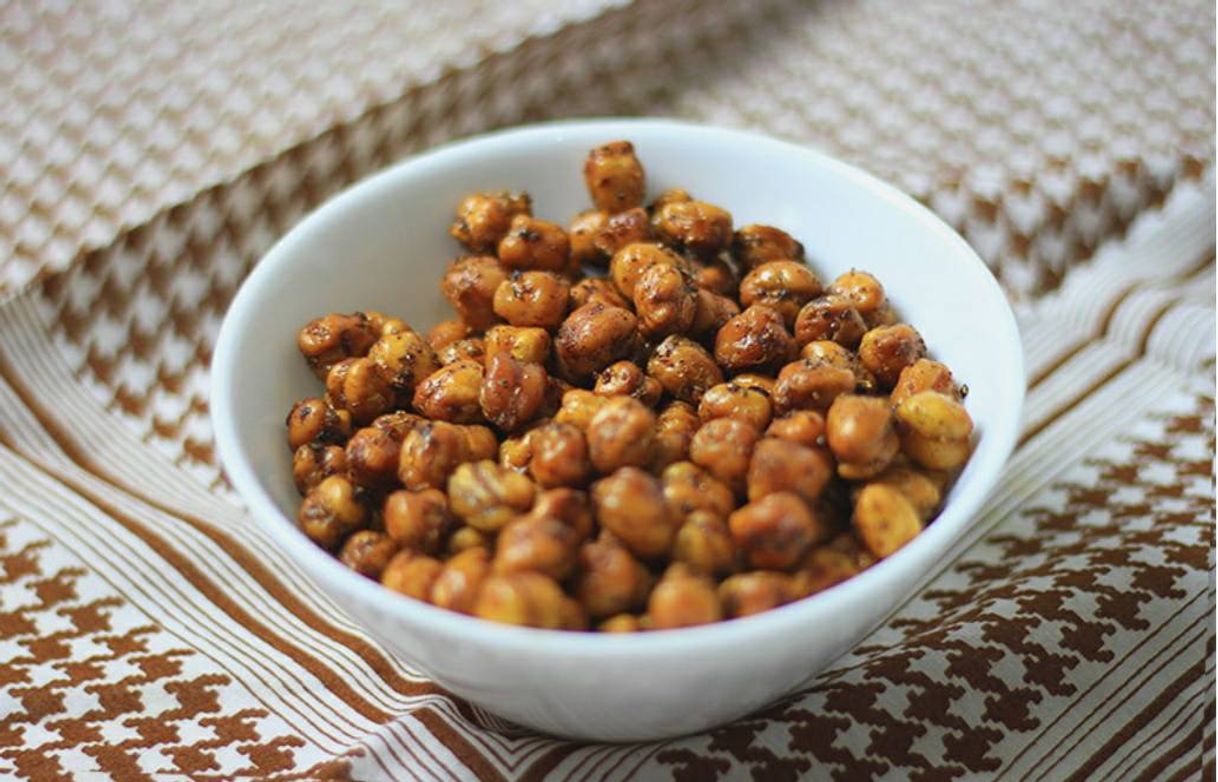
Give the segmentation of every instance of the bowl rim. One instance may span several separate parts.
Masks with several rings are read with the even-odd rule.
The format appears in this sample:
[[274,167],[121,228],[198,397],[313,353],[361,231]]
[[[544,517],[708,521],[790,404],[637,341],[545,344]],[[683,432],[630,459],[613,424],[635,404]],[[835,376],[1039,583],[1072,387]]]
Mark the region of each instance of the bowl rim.
[[[754,635],[779,634],[814,617],[827,600],[847,603],[849,594],[881,589],[887,574],[918,550],[935,547],[945,552],[967,529],[995,484],[1018,439],[1025,385],[1022,345],[1011,305],[991,272],[969,244],[937,215],[893,185],[817,149],[754,132],[666,119],[634,118],[599,118],[547,122],[507,128],[445,143],[406,158],[341,190],[301,219],[266,252],[243,281],[223,320],[211,363],[210,414],[220,463],[253,517],[312,580],[329,582],[336,591],[347,593],[403,620],[408,625],[504,649],[582,657],[612,653],[629,655],[686,654],[734,646]],[[894,208],[910,213],[984,272],[979,276],[978,305],[997,308],[994,317],[1004,340],[994,347],[1009,355],[1005,382],[994,382],[1007,398],[1010,414],[987,427],[981,448],[986,448],[987,461],[953,488],[953,495],[931,525],[900,550],[833,588],[759,614],[701,626],[639,633],[609,634],[552,630],[505,625],[442,609],[418,600],[407,599],[354,572],[309,540],[275,504],[239,443],[235,419],[237,391],[234,374],[237,340],[254,302],[274,283],[308,234],[367,199],[374,199],[398,179],[453,165],[467,152],[509,152],[517,143],[543,137],[559,140],[566,132],[628,138],[633,134],[676,134],[734,145],[765,146],[771,154],[792,156],[835,173],[872,192]]]

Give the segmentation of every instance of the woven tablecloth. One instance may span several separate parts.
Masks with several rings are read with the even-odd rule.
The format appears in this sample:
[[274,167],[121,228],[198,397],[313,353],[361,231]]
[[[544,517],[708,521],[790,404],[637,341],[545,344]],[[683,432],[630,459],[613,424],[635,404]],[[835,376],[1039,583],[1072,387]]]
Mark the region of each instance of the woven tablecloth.
[[[0,3],[0,776],[21,778],[702,779],[896,778],[1214,778],[1214,7],[1205,1],[1078,0],[847,2],[636,0],[315,3],[304,0],[203,0],[189,4],[60,1]],[[213,454],[207,400],[208,358],[227,303],[259,254],[318,202],[368,173],[433,144],[487,129],[554,117],[648,113],[751,128],[823,148],[891,180],[936,210],[973,244],[1009,291],[1022,327],[1029,388],[1021,442],[988,506],[931,577],[886,623],[799,693],[753,716],[705,734],[647,745],[575,745],[522,731],[459,701],[390,656],[312,585],[251,520],[225,482]]]

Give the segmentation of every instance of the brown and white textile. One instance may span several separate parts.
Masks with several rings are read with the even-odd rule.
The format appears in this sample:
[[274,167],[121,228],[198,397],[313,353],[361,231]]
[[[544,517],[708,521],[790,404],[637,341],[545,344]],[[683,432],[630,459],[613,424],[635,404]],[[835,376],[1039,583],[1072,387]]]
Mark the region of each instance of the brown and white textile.
[[[701,0],[337,4],[258,0],[186,3],[6,3],[0,16],[0,777],[414,779],[1214,778],[1214,6],[1197,0],[1052,2]],[[517,730],[454,698],[389,656],[278,552],[228,491],[212,453],[206,394],[208,356],[227,303],[258,256],[308,210],[343,186],[407,154],[472,132],[544,118],[618,113],[666,115],[747,127],[822,147],[892,180],[939,212],[971,241],[1009,289],[1021,323],[1030,382],[1022,442],[974,530],[888,622],[799,693],[761,713],[702,735],[650,745],[573,745]]]

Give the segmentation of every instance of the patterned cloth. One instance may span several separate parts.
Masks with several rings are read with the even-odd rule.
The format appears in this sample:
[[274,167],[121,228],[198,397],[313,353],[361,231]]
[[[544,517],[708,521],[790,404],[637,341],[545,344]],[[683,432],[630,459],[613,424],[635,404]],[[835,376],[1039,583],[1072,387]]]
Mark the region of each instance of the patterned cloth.
[[[1197,0],[1077,2],[610,0],[369,4],[204,0],[194,4],[0,3],[0,661],[0,776],[53,780],[93,772],[98,778],[785,779],[835,777],[1214,778],[1214,6]],[[1022,441],[994,495],[970,533],[887,622],[801,692],[758,714],[705,734],[651,745],[574,745],[523,732],[455,699],[387,654],[295,568],[243,511],[215,465],[207,409],[207,362],[226,304],[257,257],[308,210],[343,186],[409,153],[480,130],[555,117],[622,113],[667,115],[752,128],[821,147],[890,179],[931,206],[969,238],[1010,291],[1021,323],[1030,382]]]

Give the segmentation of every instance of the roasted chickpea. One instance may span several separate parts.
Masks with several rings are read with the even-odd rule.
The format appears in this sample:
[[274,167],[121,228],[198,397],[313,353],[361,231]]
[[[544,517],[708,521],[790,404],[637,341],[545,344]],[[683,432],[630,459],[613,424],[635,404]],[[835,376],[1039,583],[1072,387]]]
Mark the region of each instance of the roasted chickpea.
[[587,430],[588,453],[592,464],[600,474],[607,474],[621,467],[646,465],[650,456],[650,449],[655,430],[656,418],[651,410],[633,398],[617,396],[610,397],[592,419]]
[[519,361],[507,353],[498,353],[488,361],[479,396],[479,402],[483,416],[501,430],[508,432],[516,431],[539,415],[545,402],[547,387],[547,374],[542,366]]
[[642,205],[645,187],[644,170],[635,154],[633,145],[627,141],[614,141],[591,150],[584,164],[584,178],[590,196],[596,208],[612,214]]
[[815,594],[838,584],[860,573],[867,565],[861,562],[859,556],[844,551],[834,540],[827,544],[816,546],[808,553],[793,578],[793,590],[796,596],[800,598]]
[[501,325],[493,327],[487,331],[484,339],[485,349],[485,360],[487,364],[498,354],[504,353],[521,362],[544,365],[550,354],[551,337],[544,328]]
[[324,380],[333,365],[345,359],[365,356],[379,336],[376,327],[364,313],[359,312],[348,315],[333,313],[309,322],[300,331],[297,338],[298,348],[317,377]]
[[577,267],[582,264],[605,266],[615,252],[628,244],[647,241],[650,237],[650,222],[646,211],[637,207],[613,215],[600,211],[593,210],[579,214],[573,221],[569,230],[572,266]]
[[607,227],[609,215],[605,212],[594,209],[578,213],[572,220],[567,231],[570,249],[570,261],[572,266],[577,268],[582,264],[601,265],[607,260],[596,243],[597,236]]
[[594,393],[603,396],[629,396],[649,407],[655,407],[663,393],[663,388],[655,379],[645,374],[639,366],[632,361],[622,360],[608,366],[597,375]]
[[734,257],[743,268],[750,270],[768,262],[785,260],[800,261],[804,258],[804,247],[787,233],[772,226],[752,224],[740,227],[734,234],[732,248]]
[[877,279],[870,273],[852,270],[841,275],[833,281],[829,288],[830,293],[842,296],[848,300],[865,320],[882,308],[887,302],[883,287]]
[[398,593],[426,602],[431,594],[435,583],[443,570],[443,565],[440,561],[429,556],[423,555],[408,549],[398,551],[386,565],[381,575],[382,585]]
[[531,214],[531,199],[526,193],[497,192],[472,194],[463,199],[457,207],[456,220],[450,228],[450,235],[473,252],[483,253],[493,251],[509,230],[515,216]]
[[498,441],[493,431],[484,426],[476,425],[463,425],[455,427],[462,440],[462,451],[466,461],[477,461],[495,458],[498,452]]
[[712,576],[718,576],[732,571],[736,564],[736,549],[724,517],[707,510],[696,510],[689,514],[676,533],[672,554],[673,560],[684,564],[697,572]]
[[896,325],[901,320],[890,302],[886,300],[880,307],[873,311],[862,316],[869,329],[885,326]]
[[896,416],[901,426],[901,448],[909,458],[923,467],[933,470],[954,470],[966,462],[971,451],[970,440],[974,424],[962,404],[949,396],[933,391],[922,391],[907,398],[897,407]]
[[498,463],[502,467],[522,473],[527,473],[533,452],[532,439],[533,430],[530,430],[519,436],[503,440],[498,449]]
[[947,476],[943,473],[931,472],[910,467],[893,465],[874,477],[868,484],[885,484],[894,487],[903,494],[913,507],[922,521],[930,519],[941,504],[943,491],[947,484]]
[[354,484],[344,476],[335,475],[324,479],[307,494],[299,510],[298,520],[304,533],[319,546],[332,551],[336,549],[348,535],[364,527],[367,522],[367,510],[358,497]]
[[621,295],[627,299],[633,301],[636,285],[646,271],[654,266],[669,266],[685,270],[689,264],[676,253],[660,244],[648,242],[640,242],[626,245],[614,253],[610,262],[610,276]]
[[296,449],[293,455],[292,469],[294,482],[299,493],[303,495],[327,477],[346,473],[346,452],[343,447],[336,445],[327,445],[320,443],[307,443]]
[[466,324],[475,330],[485,330],[499,320],[493,307],[498,287],[509,278],[507,272],[496,258],[489,256],[474,256],[459,259],[450,265],[442,280],[441,289],[443,294]]
[[764,430],[770,423],[772,410],[769,396],[763,392],[737,383],[721,383],[706,391],[699,405],[698,412],[702,421],[706,422],[720,418],[734,418],[750,424],[758,430]]
[[733,418],[719,418],[706,423],[694,435],[690,448],[690,460],[707,470],[711,475],[728,486],[736,495],[743,495],[746,487],[746,476],[754,447],[760,436],[756,428],[749,424]]
[[633,290],[633,297],[640,331],[650,339],[688,331],[693,324],[697,303],[697,290],[688,275],[676,266],[657,264],[646,269],[637,280]]
[[922,529],[922,523],[914,507],[898,489],[888,484],[868,484],[859,493],[855,503],[853,523],[864,546],[877,558],[887,557],[913,539]]
[[349,412],[354,423],[363,425],[392,408],[394,401],[394,392],[380,367],[368,357],[346,359],[335,364],[326,377],[327,397],[335,407]]
[[426,339],[433,351],[438,351],[457,340],[464,339],[472,335],[470,328],[465,322],[459,319],[451,319],[440,322],[429,331]]
[[906,323],[872,329],[864,335],[859,347],[859,358],[864,367],[873,374],[881,387],[892,388],[898,380],[902,371],[924,357],[926,352],[925,344],[918,332]]
[[847,297],[830,293],[809,302],[798,312],[794,328],[795,341],[801,346],[810,342],[820,340],[834,341],[850,349],[857,347],[868,327],[860,314]]
[[437,353],[438,364],[445,366],[463,360],[470,360],[480,362],[485,362],[486,352],[484,339],[476,337],[471,337],[452,342]]
[[829,454],[822,448],[808,447],[777,438],[764,438],[755,446],[747,475],[748,497],[752,501],[777,492],[793,492],[808,502],[817,501],[834,475],[834,463]]
[[490,549],[493,545],[493,536],[465,525],[458,528],[449,538],[447,548],[450,554],[455,555],[470,549],[479,548],[487,552],[488,562]]
[[561,366],[572,379],[586,379],[606,366],[629,355],[635,348],[637,318],[633,313],[623,308],[608,306],[599,302],[591,302],[571,313],[558,329],[555,342],[556,350]]
[[793,410],[782,417],[774,419],[765,433],[767,437],[772,437],[810,447],[825,446],[824,433],[825,424],[823,415],[818,412],[810,410]]
[[344,410],[337,410],[324,399],[312,398],[302,400],[294,404],[286,420],[289,445],[294,450],[308,444],[344,444],[351,435],[351,414]]
[[687,202],[692,200],[692,196],[685,190],[678,187],[663,190],[649,206],[647,210],[653,213],[668,204],[673,203]]
[[812,546],[829,538],[833,531],[823,518],[797,495],[791,492],[777,492],[751,502],[730,515],[729,528],[734,542],[752,567],[770,570],[787,570],[793,568]]
[[420,382],[414,392],[413,407],[430,419],[457,423],[472,423],[483,419],[479,400],[484,374],[482,362],[474,360],[461,360],[442,367]]
[[474,605],[474,616],[501,623],[549,629],[560,629],[569,624],[569,602],[559,585],[550,577],[537,572],[518,572],[499,575],[491,575],[484,580]]
[[693,626],[720,621],[723,617],[720,602],[713,581],[686,568],[672,569],[660,580],[652,591],[648,601],[648,616],[653,627],[658,630]]
[[623,613],[611,617],[603,621],[597,628],[598,631],[604,633],[622,633],[641,632],[648,628],[640,617]]
[[678,400],[698,404],[706,390],[724,381],[722,372],[706,349],[693,340],[677,335],[672,335],[663,340],[655,349],[647,365],[648,374],[657,380],[666,391]]
[[381,430],[400,442],[412,430],[426,423],[427,419],[417,415],[401,410],[395,410],[377,417],[371,422],[370,426]]
[[384,335],[369,349],[368,358],[375,362],[399,400],[409,400],[412,396],[417,383],[440,368],[440,362],[431,346],[414,331],[404,331]]
[[569,284],[561,277],[550,272],[527,271],[514,274],[499,285],[494,296],[493,307],[496,314],[512,325],[551,328],[557,327],[563,320],[568,302]]
[[624,467],[594,484],[592,493],[600,525],[614,534],[632,553],[644,559],[653,559],[666,555],[671,548],[678,520],[674,518],[665,500],[660,483],[656,478],[634,467]]
[[485,532],[494,532],[500,530],[517,516],[529,510],[533,504],[536,488],[532,481],[520,474],[503,468],[489,460],[460,464],[448,479],[448,493],[451,510],[470,526]]
[[701,201],[666,203],[656,210],[652,218],[652,229],[666,243],[682,248],[695,255],[704,258],[712,258],[722,250],[726,249],[732,240],[732,219],[730,213],[720,207]]
[[575,487],[584,485],[592,477],[592,464],[589,457],[588,443],[582,430],[571,424],[551,422],[532,431],[530,441],[531,458],[528,464],[528,472],[541,487],[548,488],[566,486]]
[[897,407],[907,398],[922,391],[934,391],[948,396],[959,402],[963,397],[963,391],[956,383],[949,368],[940,362],[922,358],[901,370],[901,372],[890,396],[890,402]]
[[488,550],[479,546],[463,549],[445,562],[432,584],[430,592],[430,602],[439,607],[466,614],[472,613],[481,585],[491,571],[490,556]]
[[696,511],[706,511],[718,518],[725,519],[735,507],[735,500],[731,488],[715,478],[707,471],[690,461],[681,461],[666,466],[661,475],[662,489],[666,500],[675,514],[683,519]]
[[396,481],[402,439],[393,432],[379,427],[369,426],[357,431],[347,443],[345,451],[345,461],[348,475],[354,483],[365,488],[376,489],[387,488]]
[[493,567],[496,573],[531,571],[543,573],[559,580],[563,579],[575,568],[580,540],[577,532],[556,518],[528,514],[508,523],[499,533]]
[[619,292],[615,284],[607,278],[586,278],[576,283],[571,287],[569,295],[569,309],[573,312],[587,304],[595,302],[611,307],[616,307],[630,310],[633,304]]
[[351,535],[343,545],[339,555],[340,561],[359,574],[379,581],[382,573],[398,549],[397,545],[384,533],[371,530],[362,530]]
[[594,416],[600,411],[610,398],[582,389],[572,389],[564,394],[562,400],[562,406],[554,418],[555,422],[574,426],[586,433]]
[[815,274],[804,264],[796,261],[782,260],[768,262],[756,267],[745,276],[740,285],[740,303],[747,308],[757,304],[770,306],[781,314],[787,327],[792,328],[800,311],[806,303],[819,296],[822,291],[822,284]]
[[743,373],[735,376],[728,382],[763,393],[769,396],[773,395],[776,382],[775,378],[765,374],[751,373]]
[[731,299],[738,295],[740,280],[734,268],[720,257],[700,262],[694,264],[693,277],[695,284],[699,289]]
[[780,572],[759,570],[730,576],[719,585],[718,592],[723,608],[724,615],[729,619],[757,614],[783,605],[794,599],[794,587],[791,575]]
[[579,574],[575,580],[574,593],[591,617],[595,619],[625,612],[642,606],[652,585],[653,580],[648,570],[634,558],[628,550],[615,541],[601,540],[584,544],[579,551]]
[[739,307],[731,298],[700,288],[696,292],[696,302],[694,318],[689,330],[690,334],[700,338],[705,335],[715,334],[729,321],[740,313]]
[[404,439],[399,456],[398,477],[407,489],[416,491],[429,488],[442,489],[447,485],[449,476],[458,465],[474,457],[470,452],[469,437],[460,427],[441,421],[431,421],[409,432]]
[[653,441],[650,468],[653,472],[658,472],[673,463],[687,459],[693,436],[702,424],[692,406],[684,402],[674,401],[658,413]]
[[586,492],[568,488],[554,488],[539,493],[528,515],[536,517],[546,517],[556,519],[564,523],[576,533],[578,540],[582,542],[591,536],[595,527],[591,499]]
[[569,263],[570,245],[568,237],[562,226],[521,213],[513,218],[508,233],[498,242],[498,257],[503,265],[512,270],[536,270],[552,272],[564,272]]
[[830,449],[838,461],[838,475],[849,480],[868,478],[881,472],[895,458],[900,446],[890,407],[884,398],[844,394],[836,398],[826,417],[826,438]]
[[418,491],[400,490],[387,495],[383,506],[382,514],[386,534],[401,547],[427,554],[434,554],[440,550],[445,538],[456,525],[456,520],[449,508],[448,497],[439,489],[425,489]]
[[716,361],[730,372],[740,372],[766,368],[775,368],[786,364],[795,354],[797,348],[791,334],[787,331],[780,313],[771,307],[756,304],[728,321],[716,334],[714,351]]
[[804,409],[826,410],[839,395],[854,391],[858,381],[852,371],[818,359],[801,359],[785,366],[779,373],[773,396],[773,400],[776,410],[781,413]]
[[376,334],[383,336],[400,333],[413,331],[405,322],[398,318],[388,316],[382,313],[374,311],[368,311],[364,313]]

